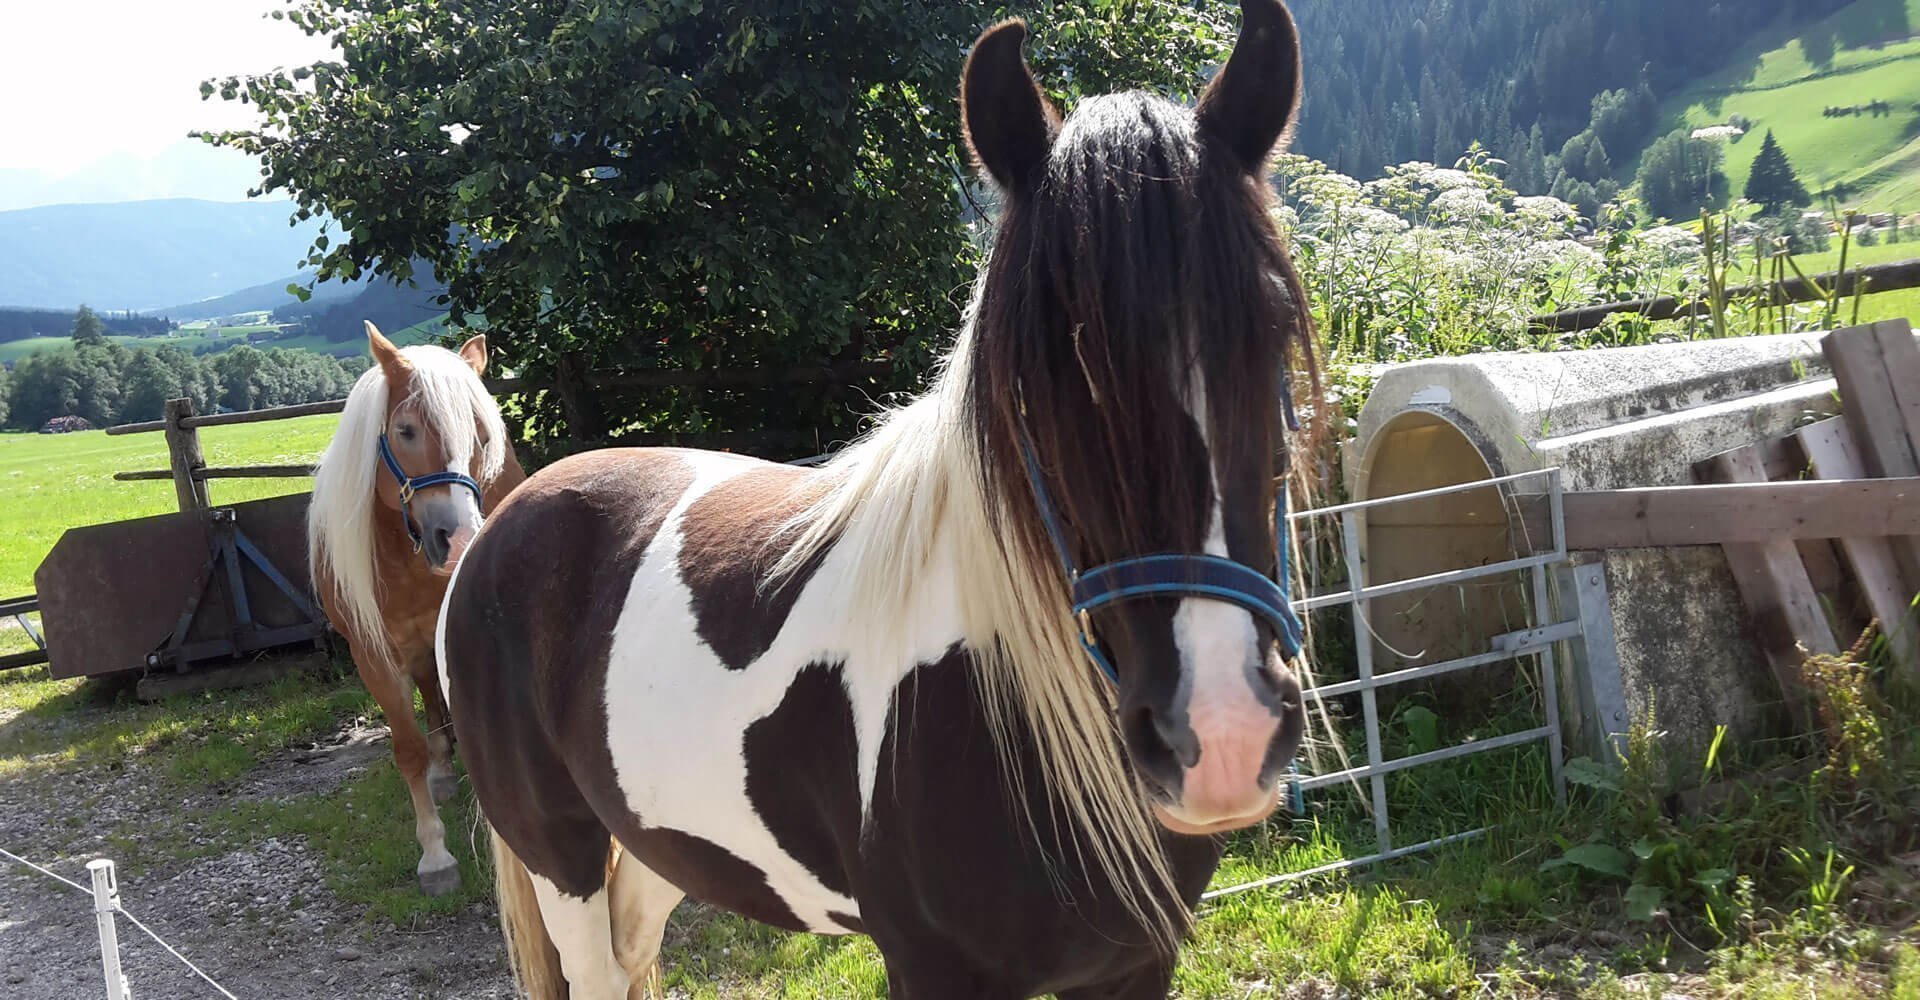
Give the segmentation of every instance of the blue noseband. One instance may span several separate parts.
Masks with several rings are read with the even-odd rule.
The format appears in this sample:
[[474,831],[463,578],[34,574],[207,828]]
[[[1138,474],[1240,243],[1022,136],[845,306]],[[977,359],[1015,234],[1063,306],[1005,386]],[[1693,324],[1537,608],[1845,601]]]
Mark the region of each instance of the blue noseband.
[[[1118,672],[1091,633],[1091,610],[1138,597],[1171,595],[1206,598],[1238,605],[1271,626],[1286,662],[1299,656],[1303,645],[1303,627],[1290,602],[1290,552],[1285,487],[1276,496],[1277,580],[1230,558],[1205,554],[1156,554],[1116,560],[1082,571],[1075,566],[1062,521],[1048,491],[1023,424],[1021,446],[1027,472],[1041,518],[1066,573],[1081,644],[1102,673],[1117,686]],[[1289,426],[1294,425],[1289,406]]]
[[383,432],[378,439],[380,456],[386,468],[398,482],[400,487],[399,497],[404,526],[413,543],[415,552],[419,552],[422,545],[422,537],[410,514],[410,501],[419,490],[435,486],[450,485],[463,487],[471,491],[477,504],[484,506],[483,492],[478,483],[467,475],[449,470],[416,477],[408,476],[392,451],[387,437]]

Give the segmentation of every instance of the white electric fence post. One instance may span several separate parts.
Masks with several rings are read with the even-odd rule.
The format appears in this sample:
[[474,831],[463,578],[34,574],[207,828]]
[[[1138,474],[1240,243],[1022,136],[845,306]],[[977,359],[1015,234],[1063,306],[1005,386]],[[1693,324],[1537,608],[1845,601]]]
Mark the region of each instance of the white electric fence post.
[[114,862],[107,859],[98,859],[88,863],[87,867],[90,874],[108,1000],[131,1000],[131,993],[121,969],[114,914],[119,908],[118,888]]

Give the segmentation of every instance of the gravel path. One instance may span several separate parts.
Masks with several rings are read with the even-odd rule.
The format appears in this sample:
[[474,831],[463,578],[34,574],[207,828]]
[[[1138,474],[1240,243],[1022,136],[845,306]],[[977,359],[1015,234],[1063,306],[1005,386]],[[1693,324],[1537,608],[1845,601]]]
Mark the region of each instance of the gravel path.
[[[368,922],[363,907],[344,904],[327,887],[323,860],[300,839],[268,838],[226,853],[156,866],[121,878],[122,905],[241,999],[428,998],[499,1000],[513,996],[491,907],[476,905],[416,933]],[[143,766],[75,769],[0,780],[0,846],[86,886],[86,860],[115,853],[104,831],[139,829],[146,836],[200,839],[188,817],[215,803],[213,792],[198,800],[156,801]],[[59,1000],[100,997],[103,980],[90,896],[0,858],[0,999]],[[319,751],[284,755],[261,765],[230,795],[268,798],[329,792],[373,757],[387,753],[384,730],[348,730]],[[123,964],[135,998],[217,998],[219,994],[123,919],[118,922]]]

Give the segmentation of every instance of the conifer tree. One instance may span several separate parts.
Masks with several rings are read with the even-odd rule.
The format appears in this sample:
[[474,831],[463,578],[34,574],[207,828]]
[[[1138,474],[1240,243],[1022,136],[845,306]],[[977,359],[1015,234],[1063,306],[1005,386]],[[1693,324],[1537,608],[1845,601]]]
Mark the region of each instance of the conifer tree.
[[1776,214],[1788,207],[1806,206],[1812,201],[1770,129],[1752,166],[1745,190],[1745,197],[1761,206],[1765,214]]

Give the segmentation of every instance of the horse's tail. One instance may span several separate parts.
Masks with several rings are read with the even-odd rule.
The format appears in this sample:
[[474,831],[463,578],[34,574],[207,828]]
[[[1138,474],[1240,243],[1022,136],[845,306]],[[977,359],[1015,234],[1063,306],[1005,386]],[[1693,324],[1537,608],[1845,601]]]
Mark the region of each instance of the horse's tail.
[[492,852],[496,876],[496,892],[509,965],[521,994],[530,1000],[567,1000],[569,988],[561,967],[558,953],[545,926],[528,869],[496,831],[491,833]]

